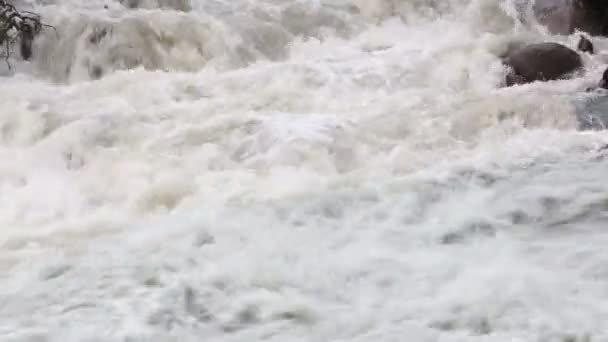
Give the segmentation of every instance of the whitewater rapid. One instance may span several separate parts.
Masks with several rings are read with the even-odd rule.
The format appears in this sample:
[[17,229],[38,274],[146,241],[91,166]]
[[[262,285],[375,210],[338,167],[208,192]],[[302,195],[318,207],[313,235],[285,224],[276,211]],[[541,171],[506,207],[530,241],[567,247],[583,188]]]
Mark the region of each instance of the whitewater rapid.
[[0,342],[169,341],[608,341],[608,234],[604,231],[607,218],[608,137],[604,131],[579,129],[577,118],[593,95],[583,90],[598,82],[608,60],[608,41],[594,37],[597,56],[583,55],[586,73],[575,79],[503,88],[500,84],[505,72],[497,56],[512,42],[556,41],[575,48],[579,35],[553,36],[527,16],[521,1],[325,0],[153,0],[131,1],[71,0],[15,1],[17,8],[37,11],[57,32],[47,27],[35,43],[33,61],[10,60],[12,68],[0,65]]

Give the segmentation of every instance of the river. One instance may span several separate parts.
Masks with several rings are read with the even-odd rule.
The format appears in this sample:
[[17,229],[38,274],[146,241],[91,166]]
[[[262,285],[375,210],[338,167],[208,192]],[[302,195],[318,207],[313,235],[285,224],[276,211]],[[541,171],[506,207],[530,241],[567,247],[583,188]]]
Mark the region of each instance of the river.
[[484,0],[145,0],[137,1],[83,0],[16,0],[17,9],[37,11],[48,25],[36,40],[32,61],[10,58],[11,68],[0,62],[0,336],[2,342],[117,342],[272,341],[289,342],[496,341],[583,342],[608,341],[608,192],[607,134],[601,130],[580,130],[577,118],[592,95],[583,90],[598,81],[608,61],[608,39],[593,38],[597,55],[583,55],[585,75],[568,80],[501,88],[504,72],[498,55],[512,42],[556,41],[575,48],[579,35],[553,35],[527,18],[520,2]]

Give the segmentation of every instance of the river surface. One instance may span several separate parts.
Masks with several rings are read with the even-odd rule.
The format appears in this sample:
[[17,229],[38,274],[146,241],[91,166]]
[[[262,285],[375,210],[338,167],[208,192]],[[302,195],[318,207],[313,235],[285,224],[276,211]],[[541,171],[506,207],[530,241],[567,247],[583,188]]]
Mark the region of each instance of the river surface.
[[608,134],[601,130],[580,130],[580,118],[591,105],[602,113],[601,96],[583,91],[598,81],[608,61],[608,39],[592,38],[598,55],[583,55],[585,74],[574,79],[501,88],[505,71],[498,57],[513,42],[555,41],[575,48],[579,35],[552,35],[528,17],[522,1],[474,0],[150,0],[114,2],[107,0],[15,0],[18,9],[37,11],[48,25],[34,43],[34,59],[23,62],[18,55],[0,66],[0,341],[7,342],[195,342],[203,341],[352,342],[501,341],[575,342],[608,341],[608,148]]

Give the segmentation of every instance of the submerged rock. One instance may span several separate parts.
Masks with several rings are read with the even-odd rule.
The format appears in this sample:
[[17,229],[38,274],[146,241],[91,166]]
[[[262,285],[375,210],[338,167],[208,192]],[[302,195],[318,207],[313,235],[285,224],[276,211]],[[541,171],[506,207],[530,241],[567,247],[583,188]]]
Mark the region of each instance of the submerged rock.
[[590,97],[584,98],[577,106],[577,119],[579,124],[578,129],[583,130],[604,130],[608,125],[608,92],[602,89],[598,91],[598,93],[594,94]]
[[587,94],[577,101],[576,106],[577,110],[576,114],[580,130],[604,130],[608,125],[608,68],[606,68],[596,86],[586,89]]

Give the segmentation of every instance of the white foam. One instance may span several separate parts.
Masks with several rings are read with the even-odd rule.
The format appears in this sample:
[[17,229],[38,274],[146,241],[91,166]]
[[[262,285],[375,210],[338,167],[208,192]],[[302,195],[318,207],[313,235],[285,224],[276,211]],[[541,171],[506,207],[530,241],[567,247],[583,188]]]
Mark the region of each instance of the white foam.
[[[588,73],[577,79],[499,88],[504,71],[497,56],[510,40],[537,41],[550,39],[574,46],[577,36],[551,36],[537,26],[518,24],[515,4],[457,0],[443,2],[379,0],[359,1],[298,1],[267,0],[191,2],[191,10],[175,10],[173,1],[148,1],[139,10],[101,1],[74,0],[33,7],[62,32],[58,41],[49,30],[36,42],[36,58],[30,62],[12,61],[17,73],[0,81],[0,278],[0,339],[8,341],[217,341],[269,340],[284,341],[572,341],[576,338],[606,339],[605,242],[606,163],[597,149],[608,142],[605,132],[577,132],[578,92],[597,81],[603,69],[602,55],[584,57]],[[93,28],[114,27],[106,42],[94,47],[88,41]],[[90,73],[94,65],[104,67],[99,79]]]

